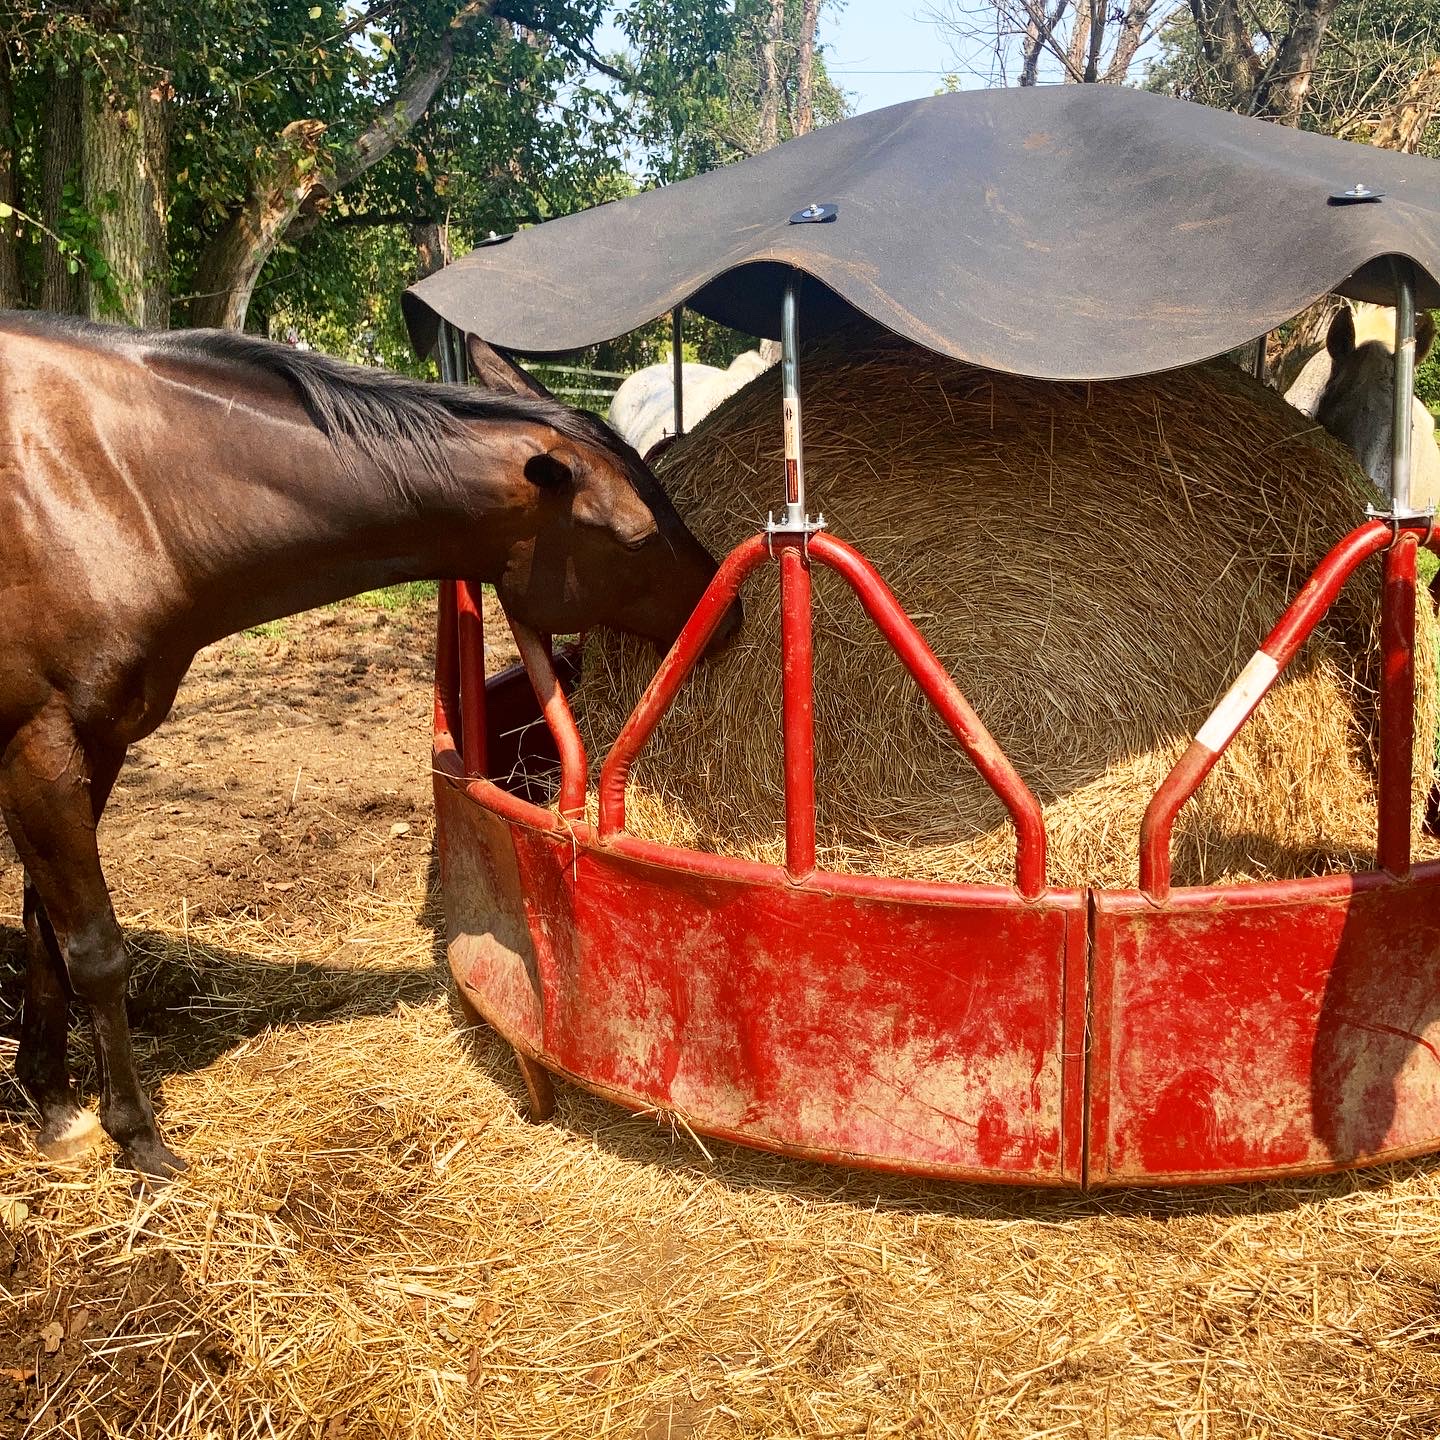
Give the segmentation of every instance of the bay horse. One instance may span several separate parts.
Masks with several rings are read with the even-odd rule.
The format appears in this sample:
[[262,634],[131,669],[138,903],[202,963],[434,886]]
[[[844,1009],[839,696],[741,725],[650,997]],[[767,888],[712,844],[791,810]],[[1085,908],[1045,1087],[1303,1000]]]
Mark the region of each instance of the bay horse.
[[0,810],[24,869],[25,993],[16,1071],[41,1116],[40,1145],[53,1156],[78,1153],[98,1139],[94,1118],[82,1110],[65,1063],[71,998],[89,1007],[101,1080],[100,1121],[132,1167],[156,1177],[184,1168],[162,1139],[134,1063],[125,1007],[129,960],[100,864],[95,832],[128,748],[160,725],[196,652],[210,642],[263,622],[402,580],[455,578],[491,583],[509,612],[540,631],[565,633],[603,623],[669,645],[714,573],[715,561],[686,528],[643,462],[603,423],[540,395],[425,383],[229,332],[146,333],[40,314],[0,314]]

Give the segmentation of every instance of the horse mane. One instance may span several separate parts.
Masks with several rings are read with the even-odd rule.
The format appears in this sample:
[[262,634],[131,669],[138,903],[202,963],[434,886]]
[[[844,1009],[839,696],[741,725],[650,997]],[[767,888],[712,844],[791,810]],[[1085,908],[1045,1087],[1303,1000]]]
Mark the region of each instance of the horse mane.
[[326,435],[343,463],[353,470],[357,457],[368,462],[403,493],[409,495],[408,473],[417,463],[438,475],[455,478],[448,444],[468,438],[468,421],[503,421],[542,424],[581,444],[597,447],[611,454],[643,497],[652,488],[640,457],[604,421],[545,396],[503,393],[472,386],[422,381],[382,369],[353,365],[316,351],[302,350],[248,334],[223,330],[138,331],[70,317],[34,312],[5,316],[7,328],[18,322],[28,331],[65,336],[104,346],[245,366],[285,381],[295,392],[315,425]]

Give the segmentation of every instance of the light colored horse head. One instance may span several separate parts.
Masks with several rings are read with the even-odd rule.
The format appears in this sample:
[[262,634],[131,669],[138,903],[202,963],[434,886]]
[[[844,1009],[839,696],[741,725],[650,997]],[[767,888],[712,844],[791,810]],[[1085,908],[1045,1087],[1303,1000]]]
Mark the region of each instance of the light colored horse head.
[[[1377,306],[1344,307],[1331,323],[1326,342],[1329,372],[1310,411],[1323,427],[1353,450],[1365,471],[1384,495],[1390,491],[1395,361],[1395,323],[1393,310]],[[1422,508],[1440,501],[1440,454],[1436,448],[1434,419],[1417,399],[1412,404],[1412,501]],[[1435,339],[1435,325],[1428,312],[1419,312],[1416,327],[1416,364],[1425,358]]]

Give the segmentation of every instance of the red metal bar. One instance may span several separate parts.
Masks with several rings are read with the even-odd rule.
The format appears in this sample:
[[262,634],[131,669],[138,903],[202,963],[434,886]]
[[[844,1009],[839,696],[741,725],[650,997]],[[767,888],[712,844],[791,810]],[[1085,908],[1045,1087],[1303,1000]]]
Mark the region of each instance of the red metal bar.
[[1139,877],[1141,890],[1152,900],[1167,900],[1171,889],[1171,841],[1175,818],[1326,613],[1356,568],[1391,539],[1391,527],[1374,520],[1352,531],[1330,551],[1204,724],[1149,803],[1141,828]]
[[[822,533],[808,537],[808,556],[843,575],[862,605],[1008,811],[1017,833],[1017,889],[1026,899],[1038,897],[1046,888],[1045,830],[1040,805],[984,726],[874,568],[855,549]],[[760,535],[743,542],[728,556],[611,748],[600,774],[599,835],[607,840],[624,830],[625,789],[634,760],[654,732],[746,578],[766,560],[772,546],[779,545],[782,558],[795,551],[800,542]],[[787,746],[787,869],[795,879],[813,869],[813,740],[808,746]],[[794,699],[796,732],[811,728],[813,697],[810,683],[791,682],[787,668],[786,706]],[[788,648],[798,640],[783,626],[799,622],[784,615],[789,610],[782,588],[782,638]],[[809,623],[805,625],[803,668],[807,677],[811,669]],[[791,774],[792,753],[797,770],[808,758],[809,778]],[[808,583],[803,606],[808,617]],[[804,693],[804,715],[800,714],[800,694]],[[803,804],[796,805],[796,783]]]
[[433,727],[437,734],[448,734],[455,738],[460,722],[458,657],[457,648],[456,585],[454,581],[444,581],[440,583],[438,599]]
[[769,557],[765,536],[755,536],[736,547],[725,559],[617,737],[600,771],[598,828],[602,840],[623,831],[625,821],[625,790],[633,763],[663,717],[738,594],[743,581]]
[[1416,570],[1417,534],[1400,533],[1392,546],[1385,552],[1381,626],[1380,743],[1379,751],[1377,855],[1379,866],[1398,878],[1406,878],[1411,870],[1412,802],[1414,731],[1414,650],[1417,574]]
[[483,609],[479,586],[467,581],[459,581],[456,586],[457,640],[458,646],[461,730],[461,753],[467,776],[488,775]]
[[869,615],[1009,813],[1017,834],[1016,886],[1022,896],[1035,899],[1046,887],[1046,839],[1042,811],[1038,801],[970,706],[874,567],[856,550],[836,538],[820,533],[809,538],[809,557],[835,570],[846,579]]
[[584,745],[553,667],[549,636],[542,636],[507,613],[507,617],[520,654],[560,756],[561,772],[558,809],[562,817],[571,820],[583,820],[586,794],[587,763]]
[[786,842],[786,872],[793,881],[804,880],[815,872],[816,836],[813,704],[813,645],[810,568],[801,542],[785,540],[780,551],[782,675],[782,722],[784,750]]

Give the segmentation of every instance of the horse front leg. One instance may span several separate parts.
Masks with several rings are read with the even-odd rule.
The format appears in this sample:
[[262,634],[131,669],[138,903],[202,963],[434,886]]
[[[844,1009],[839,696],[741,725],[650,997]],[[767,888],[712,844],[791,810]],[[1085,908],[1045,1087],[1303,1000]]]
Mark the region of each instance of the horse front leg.
[[38,1147],[52,1159],[65,1160],[84,1154],[100,1141],[100,1128],[94,1116],[83,1109],[70,1082],[66,1057],[70,1000],[60,948],[28,871],[24,881],[24,925],[26,949],[26,976],[20,1041],[15,1063],[17,1075],[41,1115]]
[[96,840],[96,824],[124,753],[82,746],[65,712],[54,706],[30,722],[8,745],[0,771],[0,809],[49,921],[74,995],[90,1009],[102,1084],[100,1122],[134,1168],[163,1178],[185,1167],[159,1136],[152,1108],[135,1069],[125,1005],[130,960],[102,872]]

